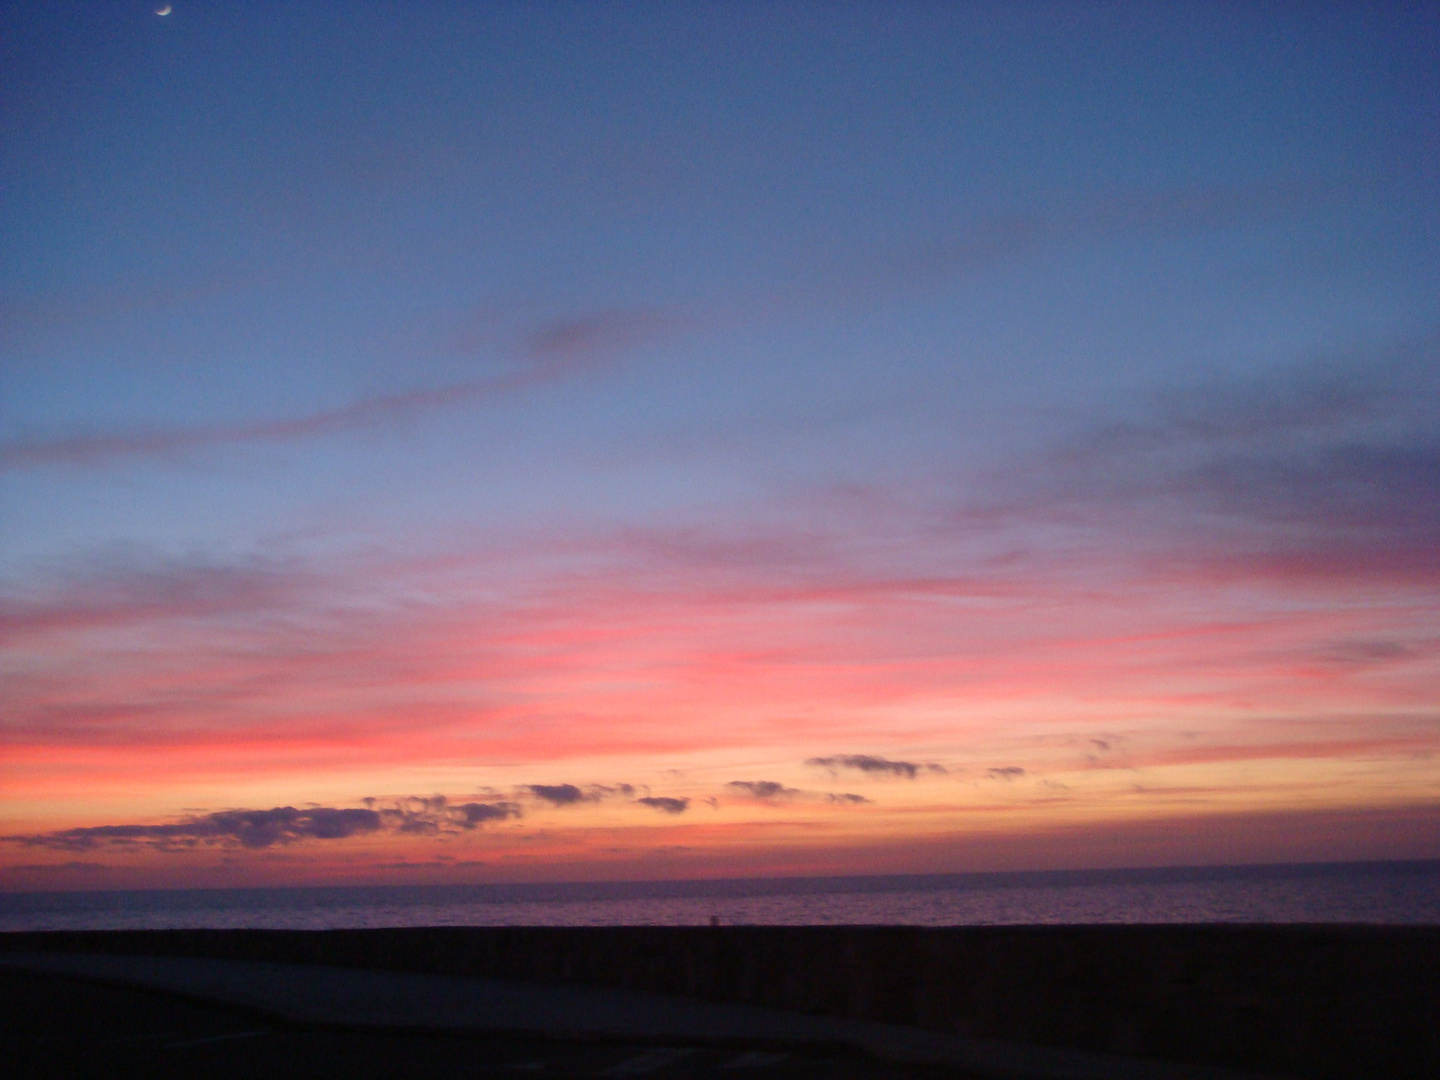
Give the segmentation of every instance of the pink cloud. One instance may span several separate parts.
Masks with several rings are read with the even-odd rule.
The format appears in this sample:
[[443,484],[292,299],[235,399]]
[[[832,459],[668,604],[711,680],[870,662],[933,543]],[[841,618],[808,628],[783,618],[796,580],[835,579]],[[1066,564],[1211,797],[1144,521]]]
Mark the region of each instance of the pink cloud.
[[[467,600],[464,559],[396,562],[384,592],[414,581],[447,601],[375,608],[340,602],[356,578],[334,567],[325,578],[302,571],[241,586],[222,573],[172,565],[170,586],[126,568],[113,584],[91,583],[110,606],[61,590],[54,610],[28,613],[47,632],[27,644],[34,672],[15,682],[5,740],[13,770],[49,787],[69,768],[76,782],[93,783],[96,770],[118,778],[274,775],[371,763],[553,761],[590,754],[649,755],[814,740],[813,755],[851,736],[875,745],[877,709],[887,712],[883,739],[943,738],[951,715],[1022,705],[1033,719],[1102,703],[1124,715],[1191,713],[1200,707],[1235,716],[1422,699],[1427,654],[1415,653],[1376,687],[1373,664],[1319,664],[1315,651],[1386,625],[1386,611],[1185,609],[1132,589],[1104,595],[1082,581],[872,576],[821,560],[806,569],[807,583],[787,585],[772,564],[751,581],[729,547],[686,547],[668,567],[655,563],[653,548],[626,570],[634,545],[623,535],[600,570],[560,579],[509,574],[513,595]],[[1367,753],[1367,740],[1338,740],[1318,729],[1314,735],[1236,743],[1232,758],[1218,751],[1176,751],[1173,760],[1262,760],[1286,755]],[[697,550],[708,550],[727,572],[717,578],[692,575]],[[1390,730],[1368,740],[1370,748],[1417,748],[1412,736]],[[139,630],[149,644],[139,654],[120,644]],[[915,720],[900,720],[911,702],[924,707]],[[1166,750],[1141,755],[1162,764]]]

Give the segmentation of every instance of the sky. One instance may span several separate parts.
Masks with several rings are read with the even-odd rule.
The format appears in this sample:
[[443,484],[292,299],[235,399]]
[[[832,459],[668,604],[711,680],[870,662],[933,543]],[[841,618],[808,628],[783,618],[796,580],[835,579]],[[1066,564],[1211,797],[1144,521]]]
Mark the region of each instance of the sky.
[[406,3],[0,4],[0,889],[570,880],[899,873],[1440,857],[1440,4]]

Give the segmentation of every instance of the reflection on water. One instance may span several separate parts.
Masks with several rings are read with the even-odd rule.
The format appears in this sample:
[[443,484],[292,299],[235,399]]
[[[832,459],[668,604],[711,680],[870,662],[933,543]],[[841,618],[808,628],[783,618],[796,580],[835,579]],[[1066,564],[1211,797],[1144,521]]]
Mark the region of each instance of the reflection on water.
[[726,924],[783,925],[885,924],[942,925],[1210,922],[1340,922],[1440,924],[1440,861],[1420,862],[1019,874],[510,886],[400,886],[294,889],[134,891],[0,895],[0,929],[288,928],[295,929],[449,926],[707,925],[714,915]]

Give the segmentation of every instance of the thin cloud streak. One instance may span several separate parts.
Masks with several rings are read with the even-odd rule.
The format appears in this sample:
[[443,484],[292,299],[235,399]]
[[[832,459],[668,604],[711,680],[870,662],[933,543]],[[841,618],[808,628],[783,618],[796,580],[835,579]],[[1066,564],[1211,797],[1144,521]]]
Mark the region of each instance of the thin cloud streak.
[[479,402],[559,379],[579,365],[556,365],[546,368],[532,369],[488,380],[453,384],[440,388],[370,398],[345,406],[291,419],[244,424],[175,428],[125,434],[82,435],[52,440],[15,441],[0,446],[0,471],[56,465],[92,466],[132,457],[164,457],[188,451],[226,445],[289,441],[362,428],[432,410]]
[[[1056,581],[989,592],[887,588],[829,567],[836,583],[787,590],[739,580],[719,586],[648,567],[633,580],[609,566],[600,576],[479,604],[453,584],[466,579],[464,566],[446,568],[451,577],[385,580],[382,567],[367,562],[366,578],[388,593],[402,586],[449,597],[445,603],[371,607],[329,586],[353,577],[332,566],[330,585],[313,592],[303,566],[294,570],[301,586],[263,597],[273,618],[251,620],[256,604],[244,589],[215,595],[189,587],[193,566],[165,563],[178,584],[158,587],[147,579],[161,570],[120,566],[117,626],[143,628],[151,643],[146,653],[108,664],[103,639],[87,645],[88,663],[53,672],[46,659],[80,647],[58,633],[38,644],[32,673],[15,672],[5,741],[12,753],[36,754],[130,749],[152,761],[161,750],[244,770],[283,760],[441,760],[453,754],[501,753],[546,761],[585,751],[640,753],[769,741],[788,730],[757,718],[824,705],[836,722],[908,701],[965,702],[969,708],[1079,694],[1129,709],[1173,697],[1167,708],[1226,707],[1258,677],[1280,688],[1303,710],[1312,700],[1376,702],[1364,665],[1328,665],[1323,685],[1310,676],[1334,641],[1367,640],[1378,616],[1325,611],[1207,621],[1146,605],[1123,590],[1107,602],[1084,589],[1071,597]],[[1419,685],[1435,651],[1401,645],[1407,663],[1388,695]],[[167,626],[192,600],[204,623]],[[637,677],[621,690],[601,673],[623,671]],[[886,737],[914,745],[905,727],[894,726]],[[150,594],[179,599],[150,610]],[[937,634],[951,644],[938,653],[930,643]],[[973,610],[986,612],[983,626],[969,623]]]
[[266,610],[293,608],[319,592],[321,576],[309,568],[263,559],[227,564],[205,559],[147,558],[128,553],[115,557],[95,556],[81,576],[49,591],[33,590],[29,596],[0,596],[0,640],[13,640],[41,633],[111,628],[176,619],[228,617]]
[[855,260],[856,274],[824,276],[813,286],[733,303],[728,317],[682,316],[673,309],[603,310],[554,320],[532,332],[518,351],[528,364],[521,370],[493,378],[369,398],[345,406],[281,420],[18,440],[0,444],[0,472],[59,465],[95,466],[126,458],[163,457],[219,446],[292,441],[365,428],[437,410],[475,404],[573,376],[602,360],[687,328],[752,322],[763,315],[830,305],[855,294],[874,304],[877,287],[915,288],[1025,255],[1044,245],[1165,228],[1190,228],[1244,220],[1314,200],[1318,191],[1311,185],[1288,183],[1243,188],[1225,187],[1132,192],[1121,196],[1076,201],[1068,210],[1051,215],[1007,215],[961,228],[949,243],[925,248],[889,261]]
[[94,466],[125,458],[168,456],[216,446],[293,441],[376,426],[433,411],[477,404],[582,374],[624,350],[644,344],[676,329],[676,320],[667,312],[609,310],[556,320],[536,330],[519,351],[526,364],[518,370],[488,379],[459,382],[437,388],[371,397],[344,406],[287,419],[240,424],[191,426],[124,433],[80,435],[44,440],[16,440],[0,445],[0,472],[54,465]]
[[984,480],[976,494],[953,511],[951,528],[999,531],[1057,526],[1086,531],[1119,548],[1134,566],[1161,560],[1170,571],[1284,583],[1386,581],[1401,584],[1440,581],[1440,335],[1430,334],[1393,347],[1365,350],[1244,379],[1216,380],[1178,388],[1132,403],[1128,420],[1094,419],[1087,430]]

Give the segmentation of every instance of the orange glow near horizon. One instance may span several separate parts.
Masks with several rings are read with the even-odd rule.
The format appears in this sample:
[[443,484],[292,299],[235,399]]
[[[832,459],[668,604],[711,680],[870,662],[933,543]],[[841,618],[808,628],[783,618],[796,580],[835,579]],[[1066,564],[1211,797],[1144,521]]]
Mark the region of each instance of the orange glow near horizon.
[[821,874],[1440,857],[1440,183],[1434,136],[1440,26],[1430,5],[1303,5],[1029,4],[426,4],[179,4],[167,20],[122,4],[0,5],[0,237],[0,891],[132,886]]
[[[11,841],[0,850],[18,882],[147,872],[164,881],[246,865],[263,881],[389,872],[432,877],[576,874],[771,872],[854,864],[906,867],[903,850],[925,851],[915,865],[972,868],[975,839],[1008,837],[1015,858],[987,854],[985,865],[1020,865],[1046,845],[1026,840],[1078,831],[1092,838],[1166,821],[1180,836],[1209,820],[1368,813],[1394,818],[1388,850],[1422,855],[1435,840],[1423,807],[1436,805],[1434,758],[1440,743],[1428,710],[1434,659],[1365,644],[1407,622],[1418,633],[1428,612],[1382,591],[1357,604],[1314,603],[1303,591],[1251,582],[1236,596],[1134,582],[1102,588],[1051,574],[1041,584],[857,581],[796,590],[588,580],[566,593],[471,600],[465,560],[449,559],[438,581],[401,570],[401,583],[448,601],[348,613],[343,627],[317,629],[303,605],[278,626],[237,626],[179,615],[123,612],[107,623],[93,602],[86,623],[11,629],[39,670],[85,651],[63,695],[46,685],[30,706],[49,713],[45,727],[12,726],[5,767]],[[96,825],[174,826],[218,811],[392,804],[433,796],[517,807],[509,821],[407,833],[389,828],[344,837],[286,836],[253,848],[228,835],[110,837]],[[571,785],[578,798],[554,805],[531,787]],[[771,784],[777,794],[757,798],[745,785]],[[1317,837],[1297,834],[1290,847],[1308,850]]]

